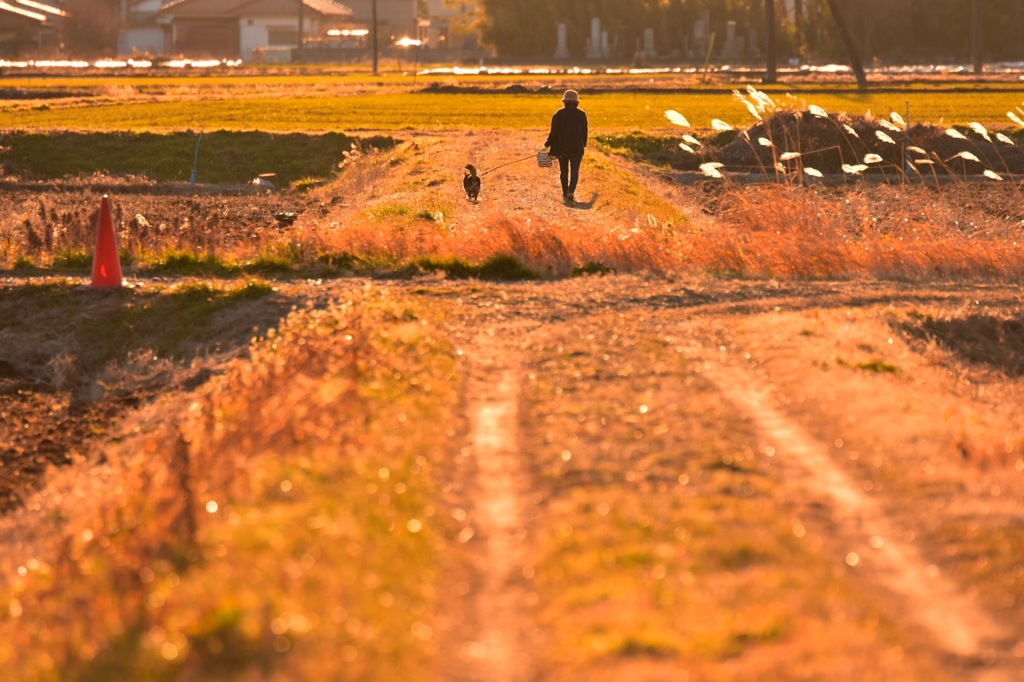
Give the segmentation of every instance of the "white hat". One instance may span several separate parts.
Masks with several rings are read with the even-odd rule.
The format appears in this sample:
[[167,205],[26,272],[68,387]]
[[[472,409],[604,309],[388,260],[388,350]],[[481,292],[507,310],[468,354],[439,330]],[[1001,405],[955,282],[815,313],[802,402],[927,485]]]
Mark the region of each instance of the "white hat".
[[561,101],[566,102],[572,102],[579,103],[579,93],[575,90],[566,90]]

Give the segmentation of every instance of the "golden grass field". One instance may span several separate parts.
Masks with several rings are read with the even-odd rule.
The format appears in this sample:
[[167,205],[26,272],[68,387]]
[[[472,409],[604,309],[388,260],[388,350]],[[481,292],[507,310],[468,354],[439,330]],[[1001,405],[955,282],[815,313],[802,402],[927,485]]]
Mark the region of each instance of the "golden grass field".
[[[14,178],[0,235],[6,265],[0,290],[0,493],[0,677],[22,680],[651,680],[1016,680],[1024,673],[1024,516],[1024,384],[1020,183],[959,177],[932,183],[851,178],[842,183],[718,181],[657,166],[595,142],[587,152],[576,204],[563,203],[555,173],[527,159],[486,174],[477,204],[461,194],[462,165],[488,169],[538,151],[546,133],[543,120],[533,128],[407,131],[389,149],[352,152],[324,182],[262,194],[174,192],[148,179],[86,178],[32,193]],[[129,287],[92,291],[82,259],[99,190],[114,200]],[[274,224],[272,212],[284,208],[299,213],[293,225]]]

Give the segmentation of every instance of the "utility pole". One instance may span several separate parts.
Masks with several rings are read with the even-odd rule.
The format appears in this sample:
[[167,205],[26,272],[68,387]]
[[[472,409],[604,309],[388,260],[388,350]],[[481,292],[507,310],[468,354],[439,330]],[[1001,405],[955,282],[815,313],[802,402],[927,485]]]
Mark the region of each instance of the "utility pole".
[[304,0],[298,0],[298,60],[302,62],[302,53],[304,45]]
[[867,79],[861,62],[843,17],[837,4],[836,0],[827,0],[831,12],[841,38],[844,44],[848,54],[852,69],[853,69],[860,89],[867,89],[868,85]]
[[766,33],[766,71],[765,82],[771,84],[777,83],[777,59],[775,5],[775,0],[764,0],[765,29]]
[[972,47],[974,70],[975,75],[982,75],[984,71],[983,48],[983,25],[981,4],[981,0],[972,0]]
[[807,45],[807,37],[805,34],[805,28],[803,2],[805,0],[794,0],[793,5],[793,21],[795,29],[796,46],[798,51],[798,57],[804,58],[805,54],[805,49]]
[[378,23],[377,0],[372,0],[372,34],[371,38],[372,52],[372,72],[374,76],[379,75],[379,70],[378,51],[379,47],[378,38]]

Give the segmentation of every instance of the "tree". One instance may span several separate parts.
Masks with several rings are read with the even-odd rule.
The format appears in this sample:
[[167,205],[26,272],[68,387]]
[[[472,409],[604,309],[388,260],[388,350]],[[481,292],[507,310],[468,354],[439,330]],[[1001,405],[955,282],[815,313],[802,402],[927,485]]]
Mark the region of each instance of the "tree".
[[974,71],[976,75],[980,75],[984,72],[983,53],[983,33],[981,3],[980,0],[972,0],[972,48],[974,67]]
[[372,74],[376,77],[379,73],[379,48],[380,50],[379,33],[378,6],[377,0],[372,0],[371,11],[371,39],[372,61]]
[[483,15],[480,26],[483,39],[495,48],[501,56],[515,58],[535,58],[541,56],[549,57],[554,50],[556,37],[555,27],[559,21],[565,21],[554,13],[563,8],[570,10],[575,9],[575,2],[559,2],[555,8],[546,0],[518,0],[512,3],[505,0],[479,0]]
[[68,15],[63,22],[61,30],[62,41],[69,52],[77,57],[109,56],[115,53],[117,49],[118,30],[121,24],[120,5],[119,0],[79,0],[74,7],[68,10]]
[[458,15],[449,17],[449,27],[450,33],[447,47],[459,50],[459,61],[462,61],[462,50],[468,46],[474,48],[478,45],[476,37],[479,33],[478,26],[480,18],[477,0],[445,0],[445,6],[459,10]]
[[[558,23],[567,24],[570,53],[582,58],[592,18],[600,18],[602,30],[607,30],[613,60],[628,61],[645,28],[653,28],[659,52],[704,59],[704,54],[693,55],[692,26],[707,13],[711,30],[721,37],[728,21],[735,21],[739,36],[757,30],[760,46],[776,64],[790,55],[821,62],[847,57],[863,86],[861,57],[885,63],[946,63],[950,60],[969,62],[980,59],[1018,61],[1024,58],[1024,43],[1019,39],[1024,26],[1024,0],[1001,0],[997,2],[950,0],[784,0],[727,0],[479,0],[481,37],[505,59],[550,59],[556,47]],[[967,29],[973,14],[978,35]]]
[[846,48],[852,68],[854,70],[858,85],[862,89],[866,89],[868,85],[865,73],[854,44],[846,25],[844,18],[839,9],[835,0],[827,0],[838,32]]
[[765,83],[777,83],[776,25],[775,10],[775,0],[764,0],[765,31],[766,35],[766,72]]

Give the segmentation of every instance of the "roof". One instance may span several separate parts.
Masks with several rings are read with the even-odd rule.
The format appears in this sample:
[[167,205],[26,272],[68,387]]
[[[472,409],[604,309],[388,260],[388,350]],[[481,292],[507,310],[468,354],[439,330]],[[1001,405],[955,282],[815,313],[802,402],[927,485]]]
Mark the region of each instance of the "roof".
[[[158,14],[180,18],[226,18],[247,15],[296,15],[298,8],[298,0],[173,0],[161,8]],[[307,11],[320,15],[340,18],[352,15],[352,9],[334,0],[302,0]]]
[[52,3],[42,2],[38,0],[0,0],[0,12],[20,17],[43,24],[65,15],[64,11]]

